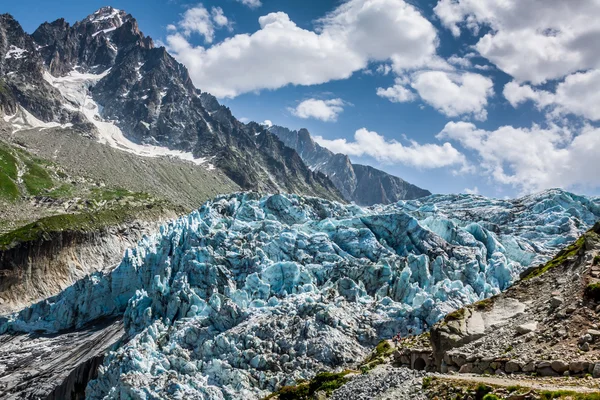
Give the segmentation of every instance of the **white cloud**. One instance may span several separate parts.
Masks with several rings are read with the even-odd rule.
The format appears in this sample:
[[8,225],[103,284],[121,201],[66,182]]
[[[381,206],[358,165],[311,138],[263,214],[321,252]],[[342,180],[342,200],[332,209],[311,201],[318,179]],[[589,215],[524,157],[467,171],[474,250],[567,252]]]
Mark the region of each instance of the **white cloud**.
[[223,11],[221,7],[212,7],[211,12],[212,18],[215,24],[220,27],[227,27],[231,28],[231,24],[227,17],[225,16]]
[[382,64],[377,67],[376,72],[383,75],[388,75],[391,71],[392,73],[392,66],[387,64]]
[[462,68],[471,68],[472,64],[469,58],[467,57],[461,57],[457,55],[453,55],[446,60],[450,63],[450,64],[458,66]]
[[477,35],[482,27],[490,27],[490,31],[480,38],[475,48],[480,54],[520,82],[531,82],[537,85],[553,79],[558,79],[575,72],[600,67],[600,54],[597,50],[597,44],[600,40],[600,2],[596,0],[578,0],[574,1],[550,0],[440,0],[434,10],[444,25],[450,29],[455,36],[460,35],[463,26]]
[[305,119],[312,118],[328,122],[336,121],[340,113],[342,113],[346,104],[342,99],[337,98],[335,99],[326,100],[312,99],[303,100],[296,108],[289,108],[288,110],[297,117]]
[[592,70],[587,72],[573,74],[567,77],[563,82],[559,83],[554,93],[548,91],[535,89],[528,85],[520,85],[515,82],[511,82],[505,85],[504,91],[504,95],[514,108],[522,103],[530,100],[534,102],[539,109],[551,108],[551,115],[558,116],[565,114],[574,114],[592,120],[596,121],[600,120],[600,70]]
[[465,122],[451,122],[436,136],[440,139],[447,139],[457,141],[464,147],[475,152],[479,159],[482,173],[488,175],[493,182],[512,186],[524,193],[542,190],[555,187],[569,188],[574,187],[600,188],[600,165],[597,161],[597,155],[600,151],[600,130],[587,125],[578,131],[555,125],[544,128],[534,124],[530,129],[504,126],[492,131],[477,129],[474,124]]
[[166,40],[168,50],[187,67],[196,86],[219,97],[234,97],[240,94],[265,89],[276,89],[290,84],[301,85],[312,85],[349,77],[355,72],[367,67],[369,62],[390,62],[396,73],[432,65],[442,66],[447,64],[435,56],[439,38],[433,25],[412,6],[401,0],[349,0],[317,22],[318,30],[301,29],[284,12],[272,13],[259,18],[260,29],[252,34],[238,34],[211,47],[193,46],[186,37],[186,31],[169,33]]
[[260,125],[267,126],[265,127],[269,128],[273,126],[273,122],[272,121],[267,119],[268,120],[266,120]]
[[393,86],[386,88],[377,88],[377,95],[381,97],[386,98],[391,101],[399,103],[404,102],[410,102],[416,99],[416,95],[412,91],[406,87],[405,83],[400,79],[396,79],[395,83]]
[[407,146],[394,140],[389,140],[375,132],[363,128],[356,131],[353,142],[349,142],[345,139],[328,140],[320,136],[315,136],[314,140],[321,145],[336,153],[346,154],[352,156],[370,156],[384,163],[398,163],[419,168],[427,169],[453,166],[464,168],[467,163],[465,157],[449,143],[438,144],[420,144],[413,141]]
[[419,94],[422,99],[442,113],[450,117],[456,117],[462,115],[471,115],[478,120],[485,120],[487,117],[486,107],[488,103],[488,98],[494,94],[492,80],[479,74],[469,73],[458,74],[441,71],[427,71],[415,73],[411,85]]
[[224,14],[222,8],[218,7],[213,7],[210,12],[200,3],[194,7],[187,9],[180,20],[177,25],[169,24],[166,30],[170,32],[180,31],[183,36],[188,37],[194,33],[203,36],[206,43],[212,43],[214,39],[215,30],[223,27],[227,27],[231,29],[231,25],[228,19]]
[[262,6],[262,4],[261,0],[235,0],[251,8],[257,8],[261,6]]
[[494,95],[492,80],[479,74],[471,73],[460,73],[441,71],[423,71],[414,73],[409,77],[396,78],[394,85],[388,88],[377,88],[377,95],[388,99],[393,102],[409,102],[417,99],[416,94],[407,87],[409,86],[416,91],[421,99],[435,108],[440,112],[450,117],[455,117],[463,115],[471,115],[478,120],[485,120],[487,116],[486,107],[488,103],[488,98]]
[[471,189],[470,188],[466,188],[464,189],[464,193],[468,194],[475,195],[479,194],[479,188],[476,186]]

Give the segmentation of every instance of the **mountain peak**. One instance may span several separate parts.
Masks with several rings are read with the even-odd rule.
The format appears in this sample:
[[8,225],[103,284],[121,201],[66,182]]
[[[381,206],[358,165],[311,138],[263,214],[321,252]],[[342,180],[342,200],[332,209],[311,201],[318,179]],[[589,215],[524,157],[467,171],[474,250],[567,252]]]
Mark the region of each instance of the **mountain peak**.
[[108,32],[117,29],[126,23],[132,17],[125,12],[125,11],[114,8],[110,6],[106,6],[99,9],[95,12],[84,19],[80,24],[90,24],[94,26],[94,33],[101,32]]

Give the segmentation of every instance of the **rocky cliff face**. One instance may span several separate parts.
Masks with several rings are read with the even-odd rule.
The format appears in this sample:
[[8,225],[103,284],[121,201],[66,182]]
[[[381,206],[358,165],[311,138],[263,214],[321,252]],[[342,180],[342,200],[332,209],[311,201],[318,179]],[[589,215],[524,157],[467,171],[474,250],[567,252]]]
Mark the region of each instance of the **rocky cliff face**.
[[295,152],[288,149],[272,134],[258,125],[244,125],[212,96],[195,88],[185,67],[170,56],[164,48],[156,48],[150,38],[143,35],[132,16],[111,7],[105,7],[72,26],[62,19],[41,25],[30,37],[10,15],[3,15],[0,20],[0,97],[4,118],[16,131],[34,128],[49,128],[76,129],[84,134],[92,134],[100,141],[119,149],[150,157],[165,155],[187,159],[208,169],[220,169],[242,188],[271,192],[295,192],[338,200],[343,198],[325,175],[309,170]]
[[352,201],[360,205],[389,204],[401,200],[410,200],[432,195],[429,191],[422,189],[401,179],[374,168],[352,163],[347,155],[336,154],[321,146],[312,139],[309,132],[305,129],[294,131],[278,126],[272,126],[268,130],[276,135],[288,146],[294,148],[311,170],[321,172],[329,178],[347,201]]
[[141,220],[135,221],[122,221],[120,225],[112,226],[86,231],[65,231],[45,232],[39,239],[17,243],[9,248],[0,251],[0,315],[17,310],[34,302],[54,295],[87,275],[96,271],[109,270],[118,265],[126,249],[136,244],[142,237],[157,230],[161,223],[176,216],[171,212],[166,212],[161,216],[153,216],[158,219],[151,222]]

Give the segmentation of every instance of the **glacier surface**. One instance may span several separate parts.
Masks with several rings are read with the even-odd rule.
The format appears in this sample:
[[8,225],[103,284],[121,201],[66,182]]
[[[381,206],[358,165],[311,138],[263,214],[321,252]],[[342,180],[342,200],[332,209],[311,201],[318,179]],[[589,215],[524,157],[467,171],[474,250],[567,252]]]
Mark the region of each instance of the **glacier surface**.
[[109,273],[94,273],[57,295],[0,320],[0,332],[58,331],[81,327],[101,317],[122,316],[130,340],[108,354],[96,380],[90,382],[86,392],[91,399],[118,398],[124,399],[171,398],[222,399],[258,398],[300,378],[311,378],[317,371],[360,362],[372,345],[399,332],[423,331],[449,312],[461,306],[494,295],[510,286],[525,267],[547,260],[557,249],[580,235],[600,218],[600,199],[573,195],[557,189],[515,200],[497,200],[471,195],[440,195],[383,206],[364,208],[295,195],[242,193],[219,197],[186,217],[179,218],[127,251],[120,265]]

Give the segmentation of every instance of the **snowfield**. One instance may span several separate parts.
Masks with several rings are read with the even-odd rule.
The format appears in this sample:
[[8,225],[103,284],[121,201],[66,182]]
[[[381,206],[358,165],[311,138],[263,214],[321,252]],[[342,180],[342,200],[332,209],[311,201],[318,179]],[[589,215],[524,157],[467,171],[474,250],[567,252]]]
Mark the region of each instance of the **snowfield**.
[[[112,121],[102,119],[102,108],[91,96],[90,89],[109,73],[109,69],[100,74],[82,73],[76,69],[63,77],[55,77],[47,72],[44,73],[44,79],[58,90],[67,101],[63,106],[72,111],[80,111],[96,128],[99,134],[98,141],[119,150],[145,157],[172,157],[192,162],[197,165],[204,165],[209,171],[216,168],[208,162],[208,158],[195,158],[192,153],[168,149],[166,147],[135,143],[128,139],[117,125]],[[30,125],[36,128],[37,125]]]
[[108,273],[96,273],[80,281],[60,294],[0,320],[0,332],[57,331],[79,327],[101,317],[122,315],[130,340],[108,354],[96,380],[90,382],[86,392],[89,398],[133,398],[256,399],[298,379],[310,377],[320,370],[358,363],[378,340],[412,329],[419,333],[454,309],[495,294],[509,287],[525,267],[544,261],[566,243],[575,239],[600,217],[600,199],[577,196],[557,189],[515,200],[494,200],[472,195],[432,196],[419,200],[366,208],[293,195],[261,196],[250,192],[219,197],[196,211],[161,228],[160,232],[139,242],[138,246],[127,251],[119,267]]

